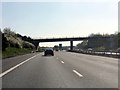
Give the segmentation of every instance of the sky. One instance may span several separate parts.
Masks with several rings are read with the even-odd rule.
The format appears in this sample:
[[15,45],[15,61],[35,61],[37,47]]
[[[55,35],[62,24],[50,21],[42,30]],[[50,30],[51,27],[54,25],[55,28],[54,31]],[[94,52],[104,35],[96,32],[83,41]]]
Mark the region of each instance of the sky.
[[[2,13],[0,17],[2,18],[2,23],[0,20],[0,26],[2,29],[6,27],[9,27],[14,31],[23,35],[29,36],[33,38],[43,38],[62,37],[85,37],[90,35],[91,33],[112,34],[118,31],[118,0],[63,0],[55,0],[43,0],[38,0],[33,0],[25,0],[22,2],[15,0],[2,0]],[[62,42],[57,42],[59,43],[42,43],[39,45],[53,46],[54,44],[58,44]],[[69,42],[63,43],[65,45],[69,45]],[[79,42],[75,42],[74,45],[75,45]],[[0,5],[1,7],[1,2]]]

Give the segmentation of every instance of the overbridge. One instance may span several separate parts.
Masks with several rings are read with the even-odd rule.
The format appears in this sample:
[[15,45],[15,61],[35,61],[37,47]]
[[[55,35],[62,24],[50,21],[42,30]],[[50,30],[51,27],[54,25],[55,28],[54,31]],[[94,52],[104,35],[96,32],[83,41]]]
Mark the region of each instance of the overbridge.
[[57,42],[66,41],[70,41],[70,50],[73,50],[73,41],[78,41],[87,40],[91,39],[98,40],[98,38],[109,38],[110,39],[112,37],[73,37],[71,38],[53,38],[39,39],[31,39],[30,42],[34,44],[36,48],[37,48],[40,42]]
[[33,43],[36,47],[38,46],[40,42],[57,42],[66,41],[70,41],[70,50],[73,50],[73,41],[77,41],[86,40],[90,38],[88,37],[73,37],[71,38],[53,38],[39,39],[33,39],[29,42]]

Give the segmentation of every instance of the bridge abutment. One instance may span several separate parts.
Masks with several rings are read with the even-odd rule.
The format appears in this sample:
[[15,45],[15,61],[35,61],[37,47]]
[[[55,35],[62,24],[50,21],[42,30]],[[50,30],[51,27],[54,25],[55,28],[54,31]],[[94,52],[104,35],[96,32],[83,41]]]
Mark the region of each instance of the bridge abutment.
[[31,41],[32,44],[34,44],[36,51],[39,45],[39,41]]

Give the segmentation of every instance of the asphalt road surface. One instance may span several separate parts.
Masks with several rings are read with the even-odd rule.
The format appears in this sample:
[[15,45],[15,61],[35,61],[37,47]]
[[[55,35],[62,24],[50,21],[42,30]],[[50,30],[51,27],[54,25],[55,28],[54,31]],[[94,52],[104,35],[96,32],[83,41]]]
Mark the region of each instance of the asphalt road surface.
[[[2,84],[3,88],[118,88],[118,61],[117,59],[105,57],[88,55],[75,53],[68,52],[62,51],[57,51],[59,52],[55,52],[55,56],[43,56],[43,53],[35,53],[33,54],[16,57],[14,58],[3,60],[3,72],[4,73],[0,74],[0,77],[2,77]],[[13,60],[15,64],[13,66],[12,61],[12,59],[14,59]]]

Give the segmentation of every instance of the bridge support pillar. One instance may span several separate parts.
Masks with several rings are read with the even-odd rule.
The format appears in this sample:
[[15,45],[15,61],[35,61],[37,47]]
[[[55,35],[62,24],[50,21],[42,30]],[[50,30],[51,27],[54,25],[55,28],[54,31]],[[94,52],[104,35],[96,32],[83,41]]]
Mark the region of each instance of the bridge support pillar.
[[30,42],[35,45],[35,49],[37,50],[39,45],[39,42],[37,41],[32,41],[34,42]]
[[70,43],[70,49],[72,52],[73,48],[73,40],[71,40]]

